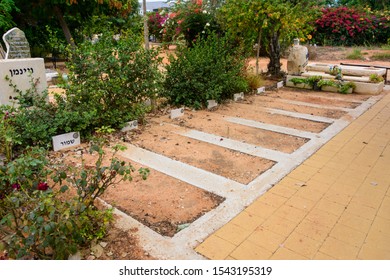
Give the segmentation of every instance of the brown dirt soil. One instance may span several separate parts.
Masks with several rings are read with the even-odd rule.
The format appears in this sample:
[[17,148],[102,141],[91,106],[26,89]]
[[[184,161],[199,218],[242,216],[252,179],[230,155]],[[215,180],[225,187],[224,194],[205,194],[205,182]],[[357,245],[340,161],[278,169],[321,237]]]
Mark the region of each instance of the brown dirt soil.
[[[187,111],[183,118],[171,120],[166,114],[148,117],[145,125],[134,131],[118,134],[114,142],[121,139],[143,148],[209,171],[245,184],[251,181],[274,164],[272,161],[255,157],[189,138],[179,134],[194,129],[233,139],[242,140],[248,143],[290,153],[306,143],[305,139],[242,126],[227,121],[227,117],[239,117],[261,122],[289,127],[317,133],[326,128],[328,124],[268,113],[263,108],[274,108],[333,118],[340,118],[346,113],[341,110],[329,110],[285,103],[281,99],[314,103],[314,104],[354,108],[359,104],[348,100],[366,100],[368,96],[350,95],[343,101],[344,96],[340,94],[308,91],[284,88],[278,91],[268,91],[263,97],[246,96],[244,100],[237,103],[227,102],[218,106],[218,109],[210,111]],[[224,199],[213,194],[161,173],[152,169],[149,178],[145,181],[136,175],[131,183],[122,183],[108,190],[102,198],[124,212],[163,235],[172,236],[176,233],[178,225],[189,223],[219,205]],[[138,247],[136,236],[137,228],[125,232],[114,225],[103,241],[107,244],[102,255],[96,258],[90,250],[85,250],[83,257],[93,259],[154,259]],[[388,62],[367,60],[361,61],[351,61],[345,59],[348,49],[317,47],[315,61],[330,63],[350,62],[377,65],[388,65]],[[64,152],[77,165],[78,156],[72,157],[71,153],[77,153],[77,150]],[[265,72],[268,59],[260,58],[260,68]],[[383,51],[368,51],[368,59],[375,53]],[[286,58],[282,60],[284,70],[287,64]],[[253,67],[255,62],[253,58],[248,64]],[[326,97],[338,97],[338,101],[332,100]],[[90,157],[86,161],[93,163],[94,158]],[[135,162],[131,162],[137,168],[142,167]],[[162,55],[167,63],[167,53]],[[169,53],[174,53],[174,48],[170,48]],[[265,84],[275,83],[266,81]]]

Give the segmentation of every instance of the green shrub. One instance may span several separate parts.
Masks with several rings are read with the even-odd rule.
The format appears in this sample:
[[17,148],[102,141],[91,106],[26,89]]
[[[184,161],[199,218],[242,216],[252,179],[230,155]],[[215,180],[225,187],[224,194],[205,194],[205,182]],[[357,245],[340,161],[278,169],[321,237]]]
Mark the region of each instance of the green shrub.
[[346,58],[349,59],[358,60],[362,60],[364,58],[361,52],[361,50],[357,49],[353,49],[353,51],[351,53],[347,54]]
[[184,48],[179,50],[176,57],[170,56],[170,63],[167,67],[166,78],[164,85],[164,92],[170,103],[176,105],[184,105],[198,109],[207,105],[207,100],[216,100],[220,102],[227,99],[232,98],[233,94],[248,90],[248,85],[243,73],[244,59],[235,54],[224,37],[220,38],[215,34],[211,34],[208,38],[197,41],[192,48]]
[[86,41],[72,51],[71,60],[67,65],[70,71],[69,76],[69,82],[65,88],[70,110],[80,113],[89,112],[95,115],[88,128],[92,130],[97,127],[108,126],[115,128],[121,127],[125,122],[142,118],[148,108],[143,102],[149,98],[154,98],[161,88],[161,74],[158,68],[161,61],[156,50],[144,50],[138,39],[131,35],[127,36],[123,35],[119,40],[114,40],[112,34],[102,35],[96,43]]
[[[115,152],[108,165],[103,165],[105,153],[103,151],[101,143],[91,145],[90,153],[96,154],[97,159],[94,168],[83,166],[75,170],[53,165],[46,159],[46,154],[42,148],[31,148],[17,158],[0,167],[0,230],[5,238],[8,255],[12,258],[21,259],[67,259],[72,254],[89,244],[93,240],[99,239],[105,236],[109,223],[112,219],[112,210],[99,210],[95,205],[96,198],[103,194],[108,187],[118,184],[121,180],[131,180],[131,174],[136,170],[130,165],[115,158]],[[76,188],[76,195],[69,194],[70,188]],[[140,169],[145,179],[149,171]],[[116,147],[116,151],[122,147]]]

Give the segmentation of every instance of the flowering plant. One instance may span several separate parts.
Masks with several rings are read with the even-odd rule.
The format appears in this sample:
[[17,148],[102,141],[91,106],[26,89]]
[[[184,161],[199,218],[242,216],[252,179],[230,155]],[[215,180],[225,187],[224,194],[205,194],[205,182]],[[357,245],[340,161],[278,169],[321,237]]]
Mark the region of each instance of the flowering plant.
[[342,6],[335,8],[326,8],[322,10],[322,16],[316,20],[316,37],[321,44],[344,45],[348,46],[353,45],[359,45],[376,43],[380,43],[377,39],[381,40],[382,35],[379,35],[384,32],[388,32],[389,24],[389,18],[385,16],[379,17],[375,14],[362,10]]

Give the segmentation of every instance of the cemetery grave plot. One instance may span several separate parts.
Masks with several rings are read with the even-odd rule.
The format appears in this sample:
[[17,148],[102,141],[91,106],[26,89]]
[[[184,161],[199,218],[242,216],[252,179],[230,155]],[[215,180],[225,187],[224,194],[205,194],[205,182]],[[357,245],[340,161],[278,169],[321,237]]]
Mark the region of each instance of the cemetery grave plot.
[[[187,114],[181,118],[172,120],[171,122],[188,128],[235,140],[262,147],[287,153],[291,153],[293,152],[307,142],[307,139],[285,134],[234,123],[231,122],[229,116],[220,115],[218,109],[217,111],[208,113],[200,112],[187,112]],[[239,119],[247,119],[245,115],[241,115]]]
[[[327,123],[303,119],[299,119],[294,117],[268,112],[261,107],[251,106],[252,101],[252,97],[245,97],[249,102],[231,103],[221,104],[216,111],[210,112],[210,114],[219,114],[224,116],[242,118],[275,125],[293,128],[296,129],[316,133],[318,133],[330,125]],[[193,111],[189,114],[192,115]],[[195,114],[199,114],[198,112]]]
[[132,144],[144,149],[163,155],[174,160],[182,162],[210,172],[222,176],[240,183],[247,184],[262,173],[272,167],[274,162],[269,160],[249,155],[243,153],[189,138],[178,134],[186,131],[185,129],[165,123],[153,122],[151,126],[144,130],[142,134],[137,137]]
[[[223,202],[224,198],[157,171],[149,168],[150,173],[146,181],[136,172],[133,173],[133,180],[129,182],[122,182],[115,186],[107,190],[101,198],[106,202],[132,217],[141,223],[162,235],[172,237],[179,231],[181,226],[191,223]],[[76,168],[81,167],[81,151],[82,153],[85,166],[93,166],[96,159],[93,155],[88,154],[87,148],[83,145],[74,150],[69,150],[65,152],[60,151],[52,153],[51,157],[58,158],[65,154],[65,159],[68,164]],[[131,164],[137,171],[140,167],[148,168],[126,158],[116,155],[117,158]],[[109,164],[108,159],[112,153],[109,148],[106,149],[107,157],[104,162],[105,166]]]
[[[297,104],[299,101],[290,101],[285,99],[275,98],[266,96],[262,96],[264,97],[259,99],[255,98],[253,104],[256,106],[260,106],[264,107],[271,108],[300,113],[330,118],[334,119],[338,119],[342,117],[348,113],[340,107],[340,109],[337,108],[327,109],[326,108],[327,105],[311,104],[313,105],[305,104]],[[295,102],[296,104],[292,104],[292,102]],[[335,105],[331,107],[336,107]],[[315,105],[316,107],[312,106]]]
[[369,98],[369,96],[354,94],[347,96],[343,95],[339,93],[323,92],[324,93],[302,90],[298,91],[297,89],[293,88],[285,88],[276,92],[267,93],[264,97],[269,97],[281,99],[312,103],[317,104],[324,106],[332,106],[336,107],[349,108],[353,109],[360,105],[361,103]]

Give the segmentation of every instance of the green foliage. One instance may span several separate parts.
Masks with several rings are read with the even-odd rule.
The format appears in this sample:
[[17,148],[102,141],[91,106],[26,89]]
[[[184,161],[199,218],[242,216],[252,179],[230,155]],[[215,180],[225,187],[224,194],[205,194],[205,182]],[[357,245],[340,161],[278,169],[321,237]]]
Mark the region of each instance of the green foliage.
[[369,77],[370,82],[377,83],[383,82],[384,80],[384,78],[383,77],[378,75],[379,74],[371,74]]
[[[372,55],[372,57],[371,58],[375,60],[390,61],[390,53],[379,53]],[[390,47],[389,48],[390,50]]]
[[207,100],[216,100],[220,102],[227,99],[232,98],[234,93],[240,92],[248,90],[248,85],[242,73],[244,62],[242,58],[236,55],[229,45],[225,37],[220,38],[215,34],[211,34],[208,38],[197,41],[192,48],[184,48],[178,51],[177,57],[170,56],[170,65],[167,66],[166,80],[164,86],[165,94],[171,104],[178,105],[184,105],[198,109],[207,105]]
[[[92,167],[84,165],[76,171],[63,167],[55,166],[48,162],[45,151],[41,148],[32,148],[12,161],[0,166],[0,231],[6,236],[8,253],[11,258],[22,259],[67,259],[72,254],[92,241],[104,237],[112,217],[112,210],[100,210],[95,207],[95,201],[98,196],[103,194],[108,187],[113,186],[123,180],[131,180],[131,173],[135,170],[132,166],[115,158],[115,152],[107,166],[103,164],[105,154],[101,142],[95,142],[89,151],[97,156],[96,164]],[[72,188],[76,188],[77,192],[76,197],[69,193]],[[145,179],[149,170],[139,170]],[[122,149],[117,146],[116,150]]]
[[117,40],[113,39],[113,34],[103,34],[96,43],[86,41],[71,51],[71,61],[67,65],[70,71],[69,76],[69,83],[65,86],[67,99],[71,111],[81,114],[88,112],[95,116],[88,126],[91,131],[97,127],[108,126],[115,128],[121,127],[125,122],[142,118],[148,108],[143,102],[149,98],[155,98],[161,87],[162,76],[159,70],[159,66],[161,61],[156,50],[145,50],[134,35],[123,35]]
[[14,11],[18,12],[19,10],[16,6],[13,0],[0,0],[0,32],[3,33],[14,26],[14,23],[12,19],[12,12]]
[[346,58],[348,59],[361,60],[363,59],[363,56],[360,49],[353,49],[353,51],[351,53],[347,54]]
[[312,77],[304,78],[293,78],[289,80],[295,85],[300,84],[306,84],[312,87],[316,90],[320,90],[323,86],[335,87],[339,93],[345,94],[349,92],[351,88],[353,90],[352,91],[356,88],[356,84],[352,82],[343,82],[339,80],[326,80],[321,76],[310,76]]

